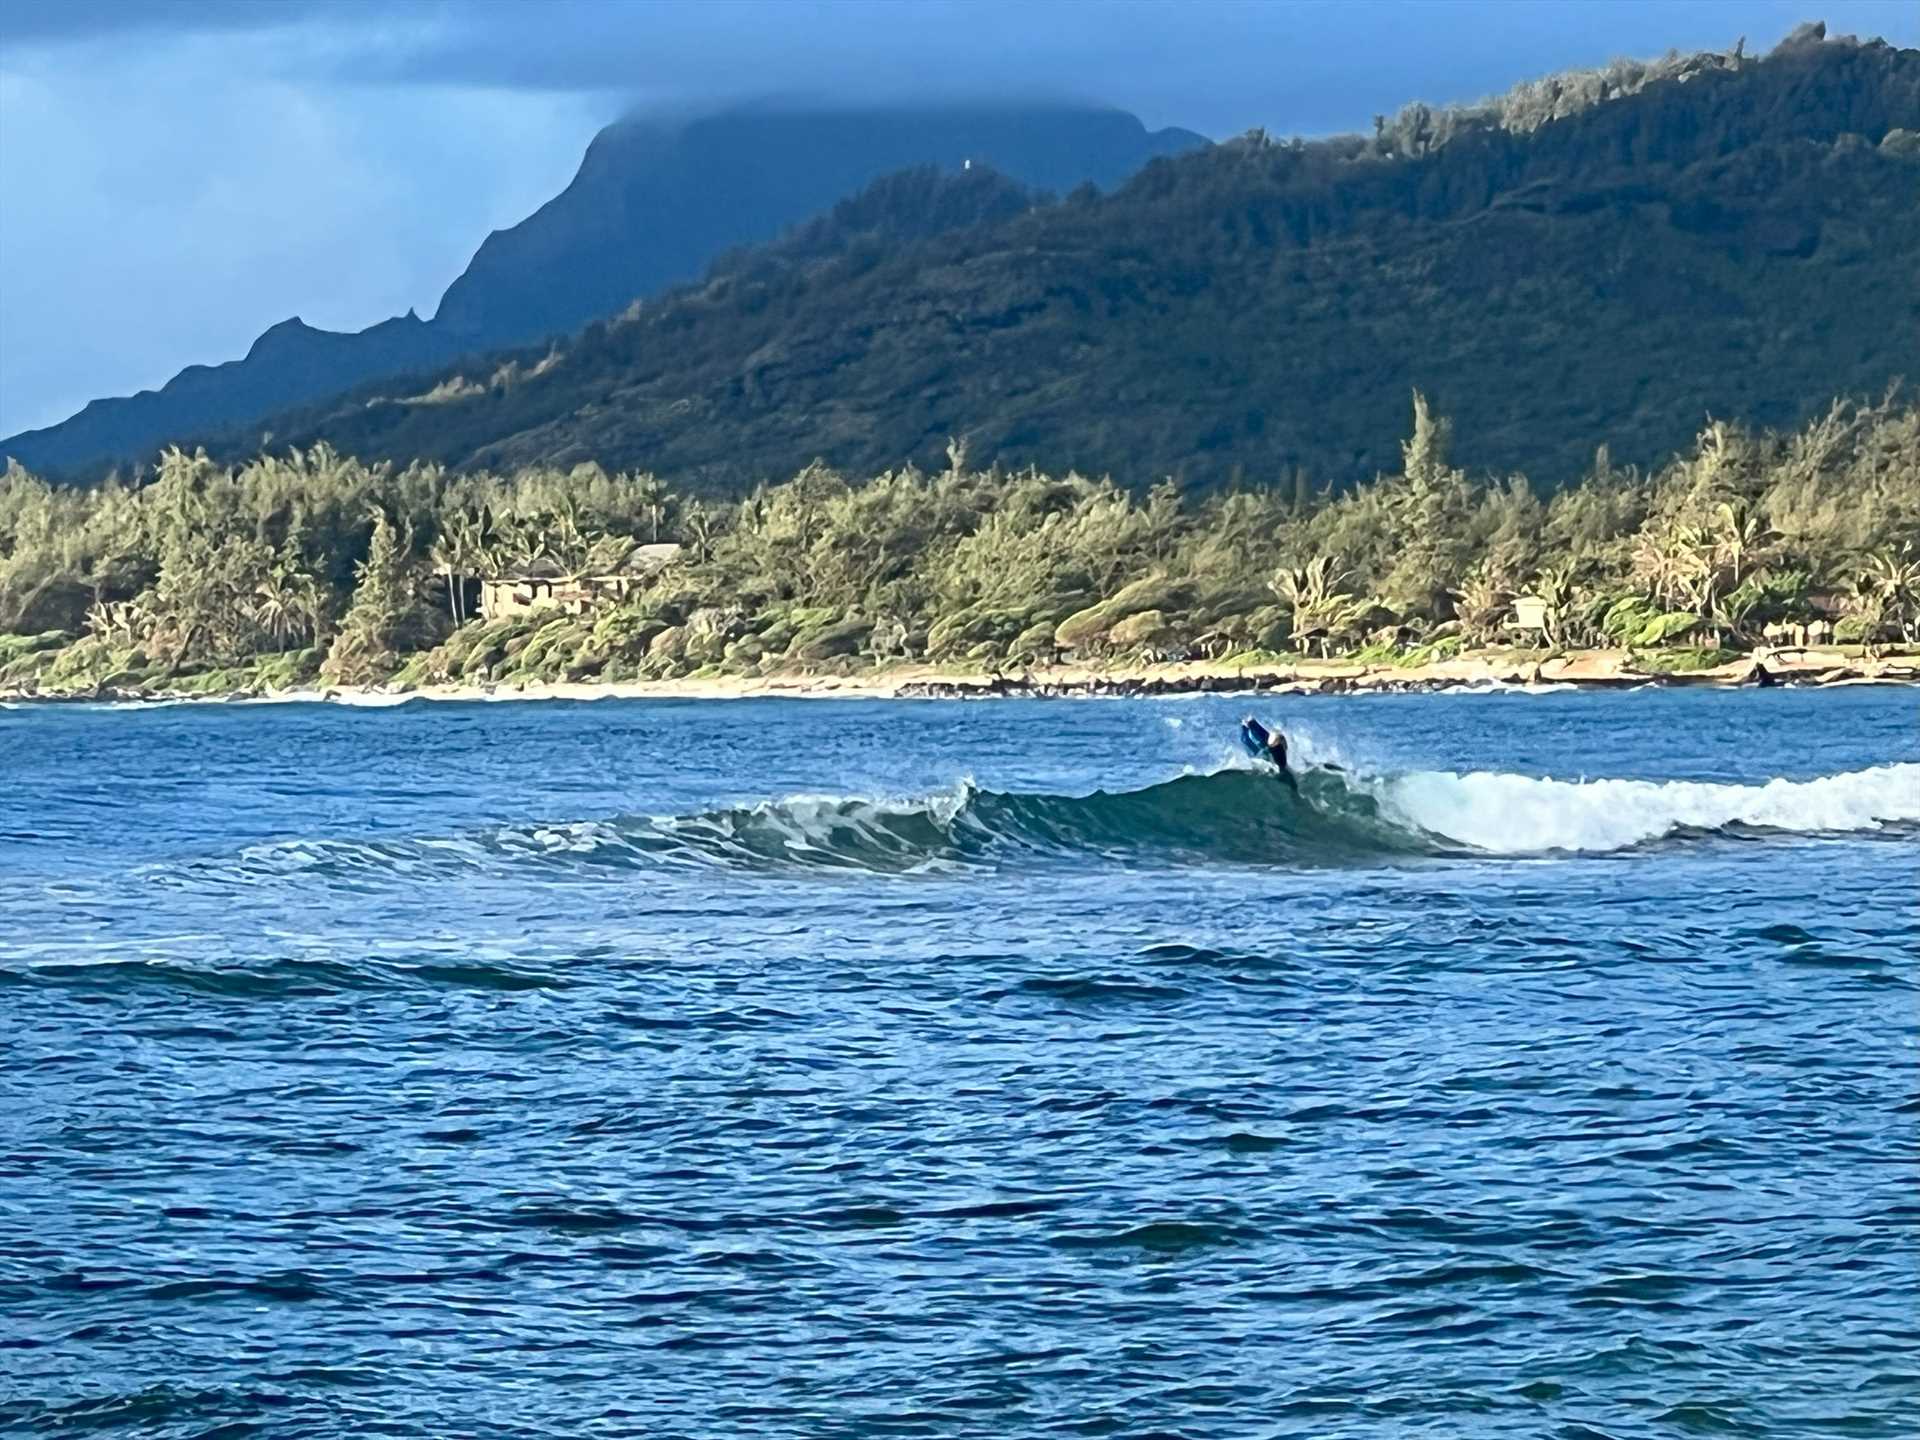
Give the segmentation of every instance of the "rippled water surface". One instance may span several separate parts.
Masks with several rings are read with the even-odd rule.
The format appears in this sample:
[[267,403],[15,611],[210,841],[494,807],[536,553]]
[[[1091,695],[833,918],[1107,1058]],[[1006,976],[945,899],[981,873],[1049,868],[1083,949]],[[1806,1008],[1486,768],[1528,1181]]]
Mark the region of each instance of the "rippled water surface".
[[11,709],[0,713],[0,1427],[167,1436],[1897,1436],[1920,1414],[1919,729],[1912,691],[1394,696],[1267,702],[1314,768],[1297,798],[1235,756],[1229,702],[787,702]]

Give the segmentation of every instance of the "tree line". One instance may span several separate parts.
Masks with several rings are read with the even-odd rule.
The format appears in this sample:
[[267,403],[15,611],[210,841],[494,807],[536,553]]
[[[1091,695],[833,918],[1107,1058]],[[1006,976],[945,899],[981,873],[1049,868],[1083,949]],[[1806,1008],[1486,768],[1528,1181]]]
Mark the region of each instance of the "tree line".
[[[357,461],[321,445],[231,466],[172,449],[146,483],[63,489],[12,466],[0,480],[0,685],[60,689],[645,678],[872,666],[907,660],[1001,669],[1076,659],[1118,664],[1195,657],[1353,656],[1415,661],[1498,644],[1637,648],[1650,663],[1708,663],[1759,643],[1769,623],[1837,618],[1837,640],[1871,646],[1920,641],[1920,407],[1897,399],[1840,403],[1799,431],[1769,434],[1714,420],[1687,452],[1650,471],[1614,464],[1602,448],[1579,483],[1542,495],[1523,476],[1474,474],[1454,461],[1452,426],[1417,394],[1399,470],[1339,494],[1290,481],[1191,497],[1169,481],[1139,492],[1102,479],[972,466],[959,440],[934,473],[908,466],[857,482],[819,463],[728,503],[677,496],[660,477],[585,464],[500,475]],[[481,578],[633,573],[621,596],[576,615],[545,610],[491,619],[474,613]],[[680,543],[675,561],[645,576],[634,571],[639,547],[664,539]],[[1535,599],[1545,631],[1516,635],[1513,601]]]

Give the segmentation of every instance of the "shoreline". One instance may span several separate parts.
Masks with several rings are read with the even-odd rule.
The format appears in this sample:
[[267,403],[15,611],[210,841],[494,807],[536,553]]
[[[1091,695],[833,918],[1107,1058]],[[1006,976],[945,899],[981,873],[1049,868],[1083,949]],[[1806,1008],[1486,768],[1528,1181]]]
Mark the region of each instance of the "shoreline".
[[444,702],[635,699],[872,699],[1129,698],[1210,694],[1318,695],[1490,691],[1630,690],[1648,688],[1832,687],[1867,684],[1920,684],[1920,653],[1868,660],[1831,650],[1760,651],[1721,666],[1684,673],[1638,670],[1626,651],[1585,651],[1539,660],[1481,654],[1410,667],[1335,660],[1241,666],[1217,661],[1188,661],[1139,666],[1064,665],[1003,674],[968,673],[930,665],[905,665],[863,675],[774,674],[612,682],[549,682],[522,687],[505,684],[431,685],[398,690],[383,686],[254,688],[223,692],[105,687],[89,692],[0,691],[0,704],[336,703],[379,707],[421,700]]

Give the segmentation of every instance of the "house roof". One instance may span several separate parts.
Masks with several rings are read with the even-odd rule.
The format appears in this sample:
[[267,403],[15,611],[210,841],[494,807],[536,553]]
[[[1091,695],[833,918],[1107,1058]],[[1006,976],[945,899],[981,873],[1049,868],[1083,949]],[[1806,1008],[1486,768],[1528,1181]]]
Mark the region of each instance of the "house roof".
[[493,583],[512,584],[528,581],[610,581],[630,578],[657,570],[677,557],[682,547],[674,542],[638,545],[630,552],[619,569],[613,571],[577,572],[548,557],[529,565],[508,570],[493,578]]
[[526,566],[516,567],[506,571],[496,578],[503,583],[512,583],[530,579],[549,580],[566,578],[571,573],[552,558],[544,558]]

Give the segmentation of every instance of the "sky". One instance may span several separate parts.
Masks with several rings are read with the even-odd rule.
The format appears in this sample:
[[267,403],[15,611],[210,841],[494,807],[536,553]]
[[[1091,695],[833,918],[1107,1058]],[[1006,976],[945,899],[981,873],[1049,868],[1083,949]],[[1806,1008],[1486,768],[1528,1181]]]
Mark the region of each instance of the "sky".
[[1825,18],[1830,30],[1920,45],[1917,0],[1017,0],[0,0],[0,436],[62,420],[91,398],[158,386],[185,365],[239,358],[263,329],[294,314],[323,329],[357,329],[413,307],[426,317],[488,231],[515,223],[565,186],[599,126],[632,109],[695,110],[768,94],[834,100],[1007,96],[1101,101],[1220,139],[1257,125],[1281,135],[1361,130],[1409,100],[1469,101],[1554,70],[1679,49],[1768,48],[1804,18]]

